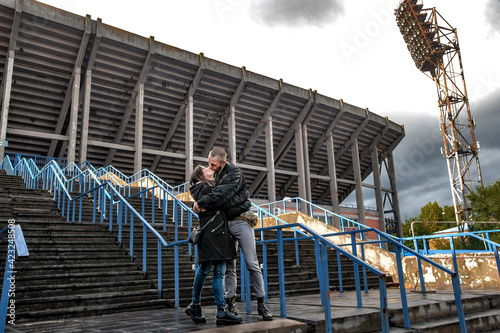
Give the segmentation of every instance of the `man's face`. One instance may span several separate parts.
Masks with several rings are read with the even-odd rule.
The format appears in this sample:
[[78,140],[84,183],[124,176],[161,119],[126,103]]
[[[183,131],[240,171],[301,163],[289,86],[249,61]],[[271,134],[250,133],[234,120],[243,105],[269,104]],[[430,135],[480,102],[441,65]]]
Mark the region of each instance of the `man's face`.
[[208,157],[209,169],[215,172],[219,172],[225,165],[226,161],[221,162],[216,158],[210,156]]

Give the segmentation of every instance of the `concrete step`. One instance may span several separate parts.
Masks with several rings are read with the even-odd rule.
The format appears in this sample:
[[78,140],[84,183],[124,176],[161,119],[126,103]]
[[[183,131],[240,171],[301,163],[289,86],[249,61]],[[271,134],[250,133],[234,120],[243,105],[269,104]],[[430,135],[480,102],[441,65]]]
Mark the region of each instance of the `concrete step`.
[[80,294],[105,293],[111,290],[116,291],[144,290],[151,289],[155,286],[155,282],[152,280],[142,280],[112,281],[106,282],[78,283],[64,284],[44,285],[43,289],[36,285],[16,286],[16,299],[20,299],[24,297],[35,298],[54,296],[66,295],[70,292],[76,292]]
[[153,300],[158,299],[158,290],[154,289],[148,289],[146,290],[140,290],[120,292],[111,292],[87,294],[77,294],[43,297],[37,298],[33,297],[21,299],[16,299],[16,310],[20,312],[45,310],[45,309],[49,308],[53,311],[58,309],[76,307],[82,307],[100,305],[105,305],[122,304]]
[[[468,332],[482,332],[489,331],[492,329],[496,329],[500,327],[500,309],[492,309],[479,312],[465,314],[466,325]],[[451,333],[460,331],[458,317],[451,317],[437,318],[431,317],[424,321],[413,323],[411,323],[411,328],[418,332],[435,333]]]
[[122,271],[113,272],[115,271],[100,272],[98,275],[93,272],[64,273],[59,274],[22,276],[20,275],[16,276],[16,282],[20,285],[35,285],[42,286],[47,284],[52,285],[62,283],[62,284],[77,283],[102,282],[124,281],[135,280],[143,280],[145,277],[143,272],[138,270],[124,272]]
[[[163,309],[167,307],[168,302],[164,300],[154,299],[155,300],[149,300],[124,303],[105,304],[82,306],[45,310],[38,310],[16,313],[16,326],[25,322],[41,321],[44,320],[80,317],[97,316],[101,316],[106,314],[119,313],[130,311],[138,311],[146,309],[152,310],[155,309]],[[27,327],[32,327],[32,324]]]
[[108,263],[110,262],[98,263],[94,262],[89,264],[77,263],[65,264],[61,265],[35,264],[25,265],[15,264],[16,271],[25,278],[35,275],[40,276],[46,275],[50,276],[56,274],[61,274],[65,273],[70,274],[73,272],[92,272],[97,274],[101,272],[106,272],[110,270],[116,272],[120,272],[133,270],[137,270],[137,265],[133,263],[120,261],[121,262]]

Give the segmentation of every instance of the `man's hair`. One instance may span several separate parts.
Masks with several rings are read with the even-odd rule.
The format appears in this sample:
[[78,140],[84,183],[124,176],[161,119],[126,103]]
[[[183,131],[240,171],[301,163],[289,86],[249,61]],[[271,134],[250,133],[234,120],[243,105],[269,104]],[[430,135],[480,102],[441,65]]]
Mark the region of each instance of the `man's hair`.
[[216,157],[219,162],[223,162],[226,161],[227,157],[227,154],[223,147],[215,147],[210,151],[209,156],[215,159]]

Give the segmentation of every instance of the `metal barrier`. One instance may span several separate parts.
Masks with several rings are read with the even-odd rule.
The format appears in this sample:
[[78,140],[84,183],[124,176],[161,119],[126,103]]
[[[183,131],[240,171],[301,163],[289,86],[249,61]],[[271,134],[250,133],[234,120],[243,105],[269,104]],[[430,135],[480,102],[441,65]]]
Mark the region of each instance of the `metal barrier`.
[[[149,183],[137,193],[127,197],[142,196],[142,215],[133,208],[110,181],[99,185],[99,177],[89,168],[67,180],[64,171],[59,168],[56,163],[49,163],[40,172],[33,161],[22,160],[13,168],[9,158],[5,158],[1,165],[8,173],[22,175],[28,187],[38,188],[41,179],[44,188],[50,190],[67,220],[71,219],[81,221],[82,198],[86,195],[92,195],[94,204],[93,222],[97,222],[95,213],[99,212],[99,222],[104,223],[104,219],[108,220],[111,232],[115,223],[118,227],[119,240],[121,245],[121,230],[124,224],[130,223],[131,230],[130,243],[130,254],[133,259],[133,227],[134,219],[139,219],[143,227],[143,270],[146,271],[146,231],[151,232],[158,240],[158,284],[160,299],[162,294],[161,279],[162,246],[166,248],[174,247],[175,267],[175,297],[176,307],[179,306],[178,258],[180,245],[187,243],[187,239],[180,240],[178,236],[178,227],[183,225],[184,214],[188,214],[188,238],[192,224],[192,218],[197,216],[171,193],[161,185],[148,186]],[[366,270],[371,271],[379,277],[382,329],[384,333],[388,331],[386,280],[385,274],[365,262],[363,249],[366,244],[378,243],[380,248],[384,242],[394,244],[398,271],[405,327],[410,328],[403,271],[401,260],[401,255],[413,255],[417,257],[419,267],[421,284],[425,284],[421,267],[422,260],[450,275],[452,282],[461,332],[466,332],[464,315],[460,297],[460,285],[455,256],[454,272],[432,261],[418,252],[406,247],[403,243],[405,239],[399,239],[345,218],[299,198],[283,200],[292,201],[299,212],[299,205],[306,205],[310,213],[321,208],[326,216],[337,216],[343,221],[349,221],[357,225],[358,230],[346,231],[321,235],[301,223],[288,224],[271,213],[273,205],[287,203],[281,202],[252,207],[258,212],[261,225],[260,232],[264,255],[263,259],[265,279],[267,273],[266,244],[273,242],[278,243],[278,257],[283,258],[283,241],[296,241],[296,260],[299,265],[299,259],[297,241],[301,239],[310,239],[315,242],[315,254],[317,271],[325,314],[327,329],[331,333],[331,317],[328,293],[329,289],[328,272],[328,248],[334,248],[340,261],[340,253],[352,260],[355,266],[355,281],[358,307],[362,307],[360,278],[357,265],[362,266],[366,291]],[[159,192],[158,207],[163,207],[162,220],[164,231],[166,227],[165,217],[168,211],[167,199],[171,198],[175,227],[175,241],[169,244],[160,236],[152,226],[155,222],[155,195],[151,196],[153,213],[151,225],[144,218],[144,201],[148,193]],[[284,285],[284,269],[282,260],[279,260],[280,316],[286,317]],[[241,261],[242,271],[242,297],[247,301],[247,311],[249,311],[250,290],[249,281],[244,265],[244,261]],[[336,245],[325,237],[351,234],[351,244]],[[487,243],[494,250],[498,268],[499,267],[498,250],[499,244],[470,233],[465,233]],[[66,186],[73,186],[72,182],[77,180],[83,193],[72,199]],[[368,232],[377,233],[378,241],[366,242],[363,235]],[[293,228],[294,238],[283,239],[282,228]],[[263,227],[263,220],[266,216],[277,221],[277,226]],[[264,239],[265,230],[276,230],[277,239]],[[342,289],[342,272],[339,264],[339,281]],[[357,256],[357,246],[361,247],[361,259]],[[343,246],[351,246],[351,252],[342,249]],[[453,234],[445,237],[455,237],[461,235]],[[439,235],[431,238],[443,238]],[[191,244],[188,250],[191,254]],[[268,207],[268,211],[261,207]],[[357,234],[361,235],[359,240]]]
[[[193,217],[198,218],[188,207],[160,185],[147,188],[138,193],[143,199],[144,208],[144,198],[148,191],[157,191],[161,193],[162,199],[159,204],[163,208],[162,215],[163,228],[166,229],[166,216],[170,205],[173,212],[173,218],[175,226],[175,241],[169,245],[165,240],[155,229],[150,223],[145,220],[143,216],[136,211],[110,182],[100,184],[91,170],[86,170],[74,177],[80,179],[80,185],[86,191],[72,198],[66,185],[72,185],[71,180],[67,181],[61,170],[55,165],[50,163],[40,170],[36,167],[32,160],[27,161],[23,159],[13,168],[10,162],[10,158],[6,158],[2,163],[2,168],[6,169],[8,173],[22,176],[28,188],[39,188],[40,185],[52,193],[59,208],[68,221],[81,221],[83,201],[84,196],[90,196],[93,200],[93,213],[92,222],[104,223],[106,219],[111,233],[116,225],[118,228],[118,239],[122,245],[122,229],[124,224],[130,223],[131,230],[130,235],[129,252],[132,261],[134,257],[133,251],[134,233],[134,219],[139,220],[142,225],[142,251],[143,271],[146,272],[147,266],[147,232],[151,233],[158,241],[158,285],[159,297],[162,298],[162,278],[161,273],[162,253],[162,246],[166,248],[174,247],[176,284],[175,289],[175,305],[179,307],[179,286],[178,282],[179,274],[179,246],[189,241]],[[186,239],[180,241],[178,227],[184,224],[184,214],[188,214],[188,234]],[[191,244],[189,244],[189,252],[192,253]],[[167,204],[168,198],[171,204]],[[155,205],[153,200],[153,211]]]
[[[359,264],[364,270],[369,270],[379,276],[381,308],[382,332],[389,332],[385,274],[357,257],[357,247],[360,246],[363,254],[363,248],[368,242],[359,241],[356,237],[357,233],[375,232],[379,236],[380,242],[390,242],[398,249],[395,253],[397,262],[400,291],[405,328],[411,328],[410,324],[404,277],[401,257],[401,253],[410,253],[418,258],[419,266],[424,261],[449,275],[452,283],[460,329],[462,333],[467,331],[461,299],[461,292],[458,272],[450,270],[440,265],[400,243],[391,236],[372,228],[361,228],[357,230],[320,235],[310,228],[300,223],[288,224],[280,218],[258,206],[253,205],[258,212],[262,227],[255,231],[261,231],[261,242],[265,243],[264,230],[277,229],[278,261],[282,261],[283,239],[281,228],[289,228],[300,229],[304,231],[297,230],[304,236],[318,242],[316,253],[316,262],[322,299],[325,315],[326,332],[331,332],[331,314],[329,299],[324,299],[329,291],[328,278],[327,254],[326,248],[330,247],[353,261],[354,265],[356,294],[358,307],[362,307],[360,280],[358,269]],[[281,262],[279,268],[280,290],[280,313],[286,317],[283,267]],[[326,238],[330,236],[340,236],[338,235],[351,234],[351,244],[336,245]],[[276,221],[277,226],[264,227],[263,220],[266,216]],[[248,277],[245,281],[245,289],[249,293]],[[348,245],[351,247],[351,253],[341,248]],[[247,312],[249,308],[249,297],[247,297]],[[265,247],[263,251],[266,258]],[[341,280],[341,273],[338,278]],[[369,291],[365,287],[365,292]]]

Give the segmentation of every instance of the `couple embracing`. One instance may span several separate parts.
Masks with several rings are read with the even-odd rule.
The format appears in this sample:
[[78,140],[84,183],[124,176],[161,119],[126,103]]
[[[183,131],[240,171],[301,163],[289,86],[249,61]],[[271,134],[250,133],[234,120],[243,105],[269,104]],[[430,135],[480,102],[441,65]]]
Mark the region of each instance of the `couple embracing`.
[[193,211],[199,215],[202,231],[198,245],[198,262],[200,266],[194,281],[192,301],[185,311],[195,323],[206,323],[206,318],[202,315],[201,304],[201,294],[204,282],[214,266],[214,273],[212,286],[217,307],[216,324],[221,325],[242,324],[243,318],[239,315],[236,305],[236,291],[237,287],[236,268],[236,243],[241,248],[247,268],[250,273],[250,281],[253,287],[257,301],[258,314],[266,321],[274,320],[264,302],[265,292],[263,278],[256,253],[254,225],[248,215],[251,205],[244,176],[238,167],[227,162],[227,154],[223,148],[214,147],[208,155],[209,168],[199,166],[194,169],[190,179],[191,186],[190,191],[194,200]]

